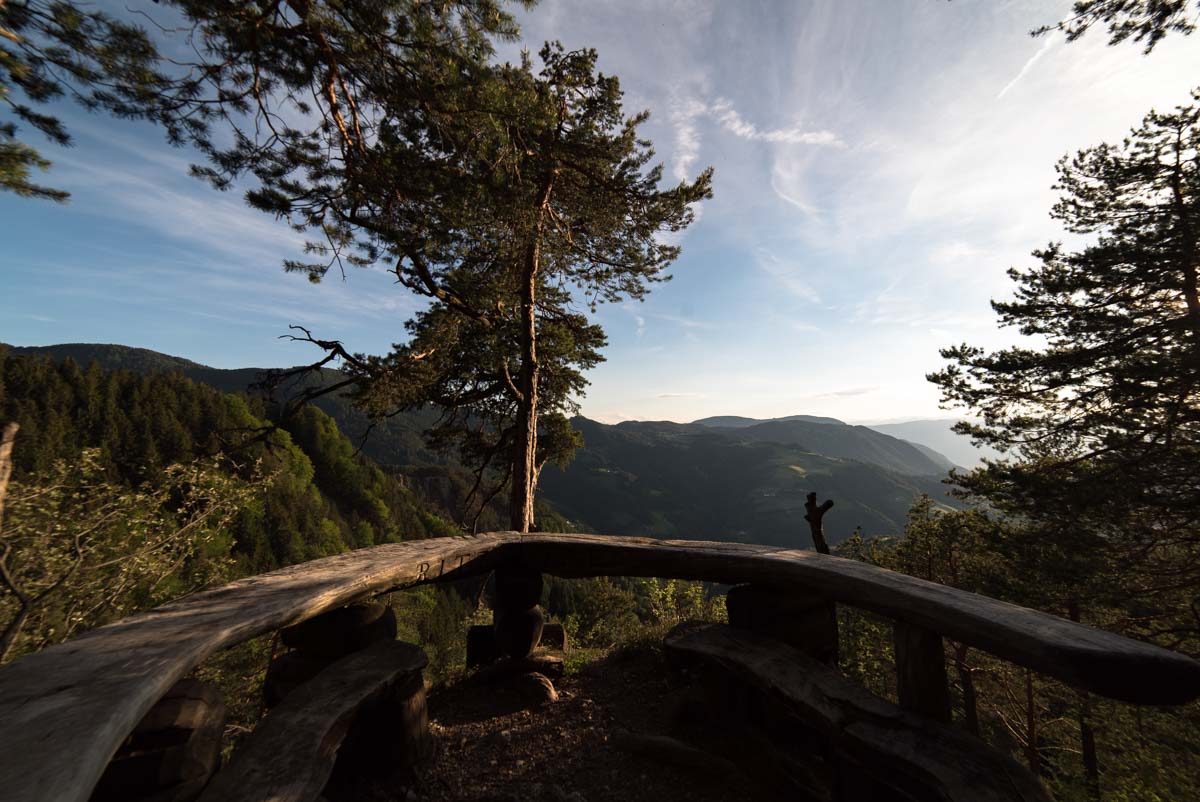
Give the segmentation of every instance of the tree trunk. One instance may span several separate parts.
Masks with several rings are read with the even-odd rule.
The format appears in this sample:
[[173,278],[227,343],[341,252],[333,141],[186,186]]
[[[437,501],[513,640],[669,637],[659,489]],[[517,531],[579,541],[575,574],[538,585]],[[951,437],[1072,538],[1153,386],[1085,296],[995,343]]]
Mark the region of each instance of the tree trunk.
[[20,598],[18,611],[15,616],[5,627],[3,632],[0,636],[0,665],[4,662],[16,642],[17,638],[29,617],[29,602]]
[[805,519],[809,524],[814,547],[817,552],[826,555],[830,554],[830,548],[823,530],[823,517],[834,505],[833,500],[827,500],[818,506],[816,501],[817,495],[814,491],[807,494],[805,506],[806,511]]
[[1029,769],[1035,776],[1040,776],[1041,772],[1040,756],[1037,745],[1038,734],[1037,729],[1037,715],[1034,692],[1033,672],[1027,669],[1025,672],[1026,676],[1026,757]]
[[12,450],[19,427],[17,423],[11,422],[5,426],[0,434],[0,534],[3,534],[3,519],[8,486],[13,470]]
[[522,266],[520,309],[520,334],[521,370],[518,381],[518,414],[515,450],[513,455],[510,500],[510,527],[516,532],[529,532],[534,524],[534,507],[538,470],[537,456],[538,388],[540,369],[537,357],[537,329],[536,311],[538,275],[540,266],[540,248],[554,183],[558,173],[557,169],[548,172],[543,184],[535,221],[531,229]]
[[1086,694],[1083,694],[1084,707],[1080,719],[1080,731],[1083,762],[1084,766],[1085,782],[1088,794],[1088,798],[1094,802],[1100,802],[1101,798],[1099,768],[1094,731],[1089,722],[1090,705]]
[[[0,592],[9,591],[17,598],[18,610],[15,616],[5,627],[0,637],[0,663],[3,663],[29,615],[29,599],[21,590],[9,573],[7,560],[12,550],[11,543],[5,543],[3,552],[0,556],[0,576],[4,586]],[[0,537],[3,537],[3,519],[8,488],[13,470],[12,450],[19,427],[14,421],[5,426],[0,434]]]
[[536,351],[536,294],[538,247],[536,240],[531,243],[524,268],[521,301],[521,331],[520,340],[522,359],[518,388],[520,395],[510,501],[510,526],[516,532],[529,532],[534,523],[533,510],[536,487],[536,465],[539,368]]
[[954,651],[954,665],[959,678],[962,689],[964,716],[964,724],[967,730],[978,738],[980,733],[977,704],[977,695],[973,680],[972,670],[966,661],[969,648],[966,644],[955,644]]
[[[1094,802],[1099,802],[1101,798],[1100,788],[1099,765],[1094,731],[1090,723],[1090,700],[1087,692],[1080,692],[1081,711],[1079,719],[1081,752],[1088,798]],[[1078,624],[1081,620],[1080,608],[1077,600],[1072,599],[1068,603],[1068,618]]]

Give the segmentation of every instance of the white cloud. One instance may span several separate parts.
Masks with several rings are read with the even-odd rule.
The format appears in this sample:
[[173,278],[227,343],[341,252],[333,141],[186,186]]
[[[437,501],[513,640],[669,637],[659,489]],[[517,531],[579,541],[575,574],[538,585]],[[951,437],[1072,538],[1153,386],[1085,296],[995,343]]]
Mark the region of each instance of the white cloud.
[[841,389],[821,394],[818,397],[822,398],[827,397],[847,397],[863,395],[875,392],[880,388],[877,386],[860,386]]
[[930,261],[936,264],[946,264],[955,263],[981,255],[985,251],[978,247],[962,240],[952,240],[940,244],[931,251],[929,257]]
[[669,117],[674,129],[674,146],[672,174],[679,182],[691,180],[694,176],[693,171],[700,154],[701,142],[698,120],[705,112],[704,104],[693,98],[672,100]]
[[727,99],[719,98],[708,111],[726,130],[743,139],[774,143],[816,145],[844,148],[845,144],[834,132],[826,130],[809,130],[799,125],[781,129],[761,129],[755,124],[744,119]]

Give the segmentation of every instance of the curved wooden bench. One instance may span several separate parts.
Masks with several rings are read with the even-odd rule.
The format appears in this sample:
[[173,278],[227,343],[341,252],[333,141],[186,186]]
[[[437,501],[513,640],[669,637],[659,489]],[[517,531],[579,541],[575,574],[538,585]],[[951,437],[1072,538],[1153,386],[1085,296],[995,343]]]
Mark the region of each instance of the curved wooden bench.
[[[1037,779],[1015,761],[958,727],[936,722],[903,710],[792,647],[766,637],[716,624],[670,634],[663,645],[675,664],[692,665],[745,685],[761,694],[774,714],[820,733],[830,750],[852,762],[843,766],[827,760],[825,770],[844,775],[829,782],[835,787],[867,777],[908,798],[945,802],[1050,802],[1050,797]],[[859,794],[834,792],[836,799],[856,799]],[[733,724],[739,734],[754,722],[743,721]]]
[[207,787],[198,802],[304,802],[318,798],[334,770],[337,753],[358,710],[397,687],[416,682],[422,704],[421,719],[424,723],[422,672],[429,660],[423,651],[415,645],[394,641],[379,643],[338,660],[288,697],[280,706],[270,712]]
[[847,560],[806,551],[733,544],[568,534],[499,533],[383,545],[294,566],[182,598],[19,660],[0,669],[0,800],[15,802],[85,800],[118,744],[165,691],[206,657],[222,649],[369,596],[426,582],[487,573],[503,561],[561,576],[654,576],[798,588],[940,633],[1071,684],[1113,698],[1144,704],[1179,704],[1200,696],[1200,661],[1017,606]]

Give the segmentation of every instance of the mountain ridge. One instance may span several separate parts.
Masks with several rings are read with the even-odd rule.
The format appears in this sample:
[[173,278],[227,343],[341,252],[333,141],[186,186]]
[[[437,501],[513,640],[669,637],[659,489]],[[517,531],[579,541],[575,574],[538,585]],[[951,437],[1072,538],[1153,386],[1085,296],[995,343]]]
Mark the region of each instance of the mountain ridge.
[[[814,491],[838,501],[831,541],[836,542],[860,525],[868,535],[899,532],[914,497],[924,492],[947,504],[943,480],[951,460],[911,442],[829,418],[798,415],[766,421],[720,415],[716,420],[734,420],[733,426],[690,423],[626,421],[612,426],[578,416],[571,423],[584,434],[585,443],[566,470],[548,467],[543,475],[542,493],[554,508],[586,528],[622,534],[731,540],[794,545],[791,533],[803,519],[803,493]],[[333,418],[348,438],[361,444],[363,453],[385,468],[412,470],[424,466],[462,469],[451,457],[431,451],[422,438],[435,413],[426,409],[399,415],[375,426],[343,396],[329,395],[313,403]],[[115,345],[63,344],[45,347],[10,347],[14,352],[112,364],[136,371],[174,371],[225,392],[243,392],[262,378],[263,369],[219,369],[152,351]],[[339,372],[328,369],[315,382],[331,381]]]

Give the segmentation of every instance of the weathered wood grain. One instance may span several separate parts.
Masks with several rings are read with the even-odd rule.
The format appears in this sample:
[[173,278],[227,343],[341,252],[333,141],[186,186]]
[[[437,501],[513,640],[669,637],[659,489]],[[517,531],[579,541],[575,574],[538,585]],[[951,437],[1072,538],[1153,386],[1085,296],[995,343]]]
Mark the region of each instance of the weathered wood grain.
[[118,745],[169,687],[207,657],[219,650],[393,588],[416,584],[472,566],[487,570],[488,555],[509,538],[504,535],[436,539],[385,545],[318,560],[242,580],[183,598],[0,667],[0,800],[7,802],[66,802],[86,800]]
[[1015,761],[961,730],[907,712],[841,676],[838,672],[788,645],[762,636],[720,624],[667,637],[664,645],[677,663],[689,659],[718,668],[766,695],[770,706],[777,711],[785,710],[803,724],[819,732],[831,744],[831,754],[849,757],[857,770],[916,799],[950,802],[1049,802],[1050,797],[1037,780]]
[[16,802],[85,800],[117,746],[161,695],[202,660],[222,649],[378,593],[444,578],[484,573],[515,558],[533,570],[568,577],[622,575],[708,580],[730,584],[747,582],[816,594],[909,622],[1105,696],[1143,704],[1178,704],[1200,696],[1200,661],[1012,605],[851,561],[806,551],[746,545],[566,534],[519,534],[506,532],[384,545],[298,565],[195,594],[97,630],[0,668],[0,801]]
[[417,678],[429,659],[416,645],[393,641],[380,643],[340,659],[303,686],[266,717],[205,790],[198,802],[310,802],[320,795],[332,773],[340,745],[348,733],[356,712],[373,699],[380,698],[395,686]]
[[620,575],[668,577],[736,584],[743,582],[811,593],[919,626],[1106,697],[1139,704],[1166,705],[1181,704],[1200,696],[1200,662],[1176,653],[1025,608],[846,559],[806,551],[737,544],[666,541],[573,534],[524,536],[523,557],[531,567],[553,575],[570,577]]

